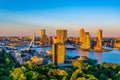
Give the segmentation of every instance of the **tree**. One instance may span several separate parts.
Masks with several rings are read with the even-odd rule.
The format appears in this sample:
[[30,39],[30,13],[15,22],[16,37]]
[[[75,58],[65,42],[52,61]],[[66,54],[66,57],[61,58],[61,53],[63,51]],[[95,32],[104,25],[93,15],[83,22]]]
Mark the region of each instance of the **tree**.
[[43,74],[39,75],[39,78],[37,79],[42,80],[48,80],[47,76],[45,75],[41,75]]
[[61,80],[62,78],[62,80],[67,78],[65,77],[68,75],[66,71],[65,70],[57,69],[50,69],[48,73],[49,76],[53,76],[56,77],[56,78]]
[[113,80],[120,80],[120,74],[115,74],[115,77],[114,75]]
[[26,69],[23,65],[22,67],[13,69],[13,71],[10,71],[10,76],[9,74],[10,78],[10,79],[15,80],[26,80],[26,75],[25,77],[24,73],[26,70]]
[[23,65],[29,70],[33,70],[35,66],[35,64],[30,61],[28,61]]
[[74,68],[76,68],[83,69],[84,67],[84,66],[83,62],[78,61],[74,61],[72,64]]
[[99,77],[98,79],[101,80],[107,80],[109,78],[102,73]]
[[0,54],[0,80],[3,80],[8,78],[10,70],[16,66],[15,62],[13,60],[10,55],[11,54],[8,54],[4,52],[3,52],[1,53]]
[[[84,73],[80,70],[82,69],[77,69],[76,72],[75,70],[71,76],[70,80],[76,80],[78,76],[78,74],[82,74]],[[79,77],[81,77],[80,75]]]
[[39,74],[38,72],[30,71],[25,73],[27,80],[38,80]]

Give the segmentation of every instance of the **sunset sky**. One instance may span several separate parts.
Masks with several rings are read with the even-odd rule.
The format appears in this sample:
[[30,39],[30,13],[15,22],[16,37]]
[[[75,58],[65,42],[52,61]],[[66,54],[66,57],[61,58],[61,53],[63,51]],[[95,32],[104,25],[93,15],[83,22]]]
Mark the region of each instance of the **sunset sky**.
[[57,29],[67,29],[68,31],[68,35],[71,36],[79,36],[79,32],[80,28],[84,28],[86,31],[90,32],[91,36],[95,36],[96,34],[96,30],[98,29],[102,29],[104,37],[120,37],[120,0],[0,0],[0,36],[4,36],[2,35],[8,36],[12,36],[10,35],[16,36],[20,36],[25,35],[23,36],[32,35],[33,31],[34,32],[38,35],[39,35],[39,30],[44,28],[45,30],[46,28],[46,33],[48,36],[55,35],[56,28]]

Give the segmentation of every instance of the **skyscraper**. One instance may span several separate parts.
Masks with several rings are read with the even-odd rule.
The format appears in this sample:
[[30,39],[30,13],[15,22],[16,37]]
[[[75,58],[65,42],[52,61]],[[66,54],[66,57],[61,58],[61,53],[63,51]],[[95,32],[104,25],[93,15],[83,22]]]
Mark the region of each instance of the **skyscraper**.
[[63,43],[64,43],[65,40],[67,40],[67,30],[57,30],[56,33],[58,41],[58,42]]
[[65,55],[66,51],[65,46],[63,43],[54,43],[52,46],[52,59],[54,64],[60,64],[64,63],[65,59]]
[[85,31],[82,27],[80,30],[80,41],[82,44],[83,40],[83,39],[85,35]]
[[53,44],[54,44],[58,42],[57,37],[53,37]]
[[120,48],[120,38],[115,38],[114,41],[114,47],[116,48]]
[[45,33],[45,29],[41,29],[40,32],[40,41],[42,44],[46,44],[48,42],[47,35]]
[[94,50],[101,50],[102,48],[102,30],[98,29],[97,31],[96,44],[94,48]]
[[40,38],[42,39],[45,35],[45,29],[41,29],[40,32]]
[[90,36],[89,32],[85,32],[81,46],[81,49],[86,50],[90,49]]
[[98,43],[96,44],[100,47],[102,47],[102,30],[98,30],[97,33]]

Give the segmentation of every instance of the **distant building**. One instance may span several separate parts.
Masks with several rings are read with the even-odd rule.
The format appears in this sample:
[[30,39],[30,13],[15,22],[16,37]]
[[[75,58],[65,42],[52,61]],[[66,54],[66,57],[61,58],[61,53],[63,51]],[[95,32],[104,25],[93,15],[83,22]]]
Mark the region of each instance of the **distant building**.
[[85,31],[82,27],[80,30],[80,42],[82,43],[85,35]]
[[53,37],[53,43],[55,43],[53,44],[58,43],[58,39],[55,35],[55,37]]
[[44,38],[42,37],[45,36],[45,29],[41,29],[40,32],[40,38]]
[[22,40],[24,38],[21,36],[19,36],[19,39]]
[[115,38],[114,41],[114,46],[115,48],[119,48],[120,50],[120,38]]
[[31,61],[36,64],[43,64],[43,58],[40,58],[36,56],[32,56],[34,57],[31,57]]
[[94,50],[101,50],[102,48],[102,30],[99,29],[97,32],[96,44],[94,48]]
[[40,32],[40,40],[41,44],[46,44],[48,42],[47,35],[45,33],[45,29],[41,29]]
[[102,48],[102,30],[98,30],[97,33],[97,41],[98,39],[97,45]]
[[62,43],[56,43],[52,45],[52,60],[54,64],[63,64],[65,60],[65,56],[66,52],[65,45]]
[[80,41],[79,37],[73,37],[72,40],[69,40],[74,42],[74,44],[78,44]]
[[65,40],[66,42],[67,38],[67,30],[57,30],[56,33],[58,41],[58,42],[63,43],[64,43]]
[[81,49],[86,50],[90,49],[90,36],[89,32],[85,32],[81,46]]
[[48,39],[49,44],[52,45],[53,43],[53,36],[50,36]]

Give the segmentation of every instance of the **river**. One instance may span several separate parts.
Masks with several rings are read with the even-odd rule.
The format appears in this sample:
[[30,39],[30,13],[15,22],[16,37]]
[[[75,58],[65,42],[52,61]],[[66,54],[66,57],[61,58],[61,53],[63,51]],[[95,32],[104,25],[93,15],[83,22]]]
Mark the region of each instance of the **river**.
[[[74,50],[66,50],[66,55],[73,57],[78,56],[87,56],[88,58],[95,59],[99,62],[97,63],[104,62],[117,63],[119,63],[120,65],[120,50],[115,50],[108,52],[92,52],[88,51]],[[36,48],[37,51],[40,51],[45,52],[47,50],[51,50],[51,47],[44,47],[40,48]]]

